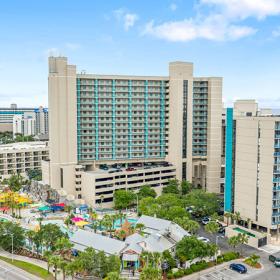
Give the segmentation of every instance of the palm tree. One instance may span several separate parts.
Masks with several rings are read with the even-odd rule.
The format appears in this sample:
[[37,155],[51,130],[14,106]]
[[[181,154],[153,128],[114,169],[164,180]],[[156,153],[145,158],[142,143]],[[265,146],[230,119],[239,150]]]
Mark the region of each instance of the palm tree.
[[211,221],[206,225],[204,226],[206,227],[204,227],[206,231],[207,232],[211,234],[214,234],[218,232],[219,228],[219,226],[217,222]]
[[122,240],[124,240],[126,236],[126,231],[122,229],[118,232],[118,237]]
[[247,228],[250,229],[251,227],[251,219],[249,217],[246,222],[247,224]]
[[231,221],[234,225],[235,224],[236,218],[236,217],[235,213],[230,213]]
[[69,255],[73,246],[73,245],[68,238],[63,237],[59,239],[58,239],[55,244],[56,252],[64,259],[67,254]]
[[141,223],[138,223],[138,225],[137,223],[135,227],[136,231],[138,231],[141,235],[142,233],[142,232],[145,227],[145,225]]
[[67,267],[68,264],[65,260],[61,259],[58,264],[58,266],[62,271],[63,276],[63,280],[65,280],[66,273]]
[[231,217],[231,213],[230,212],[226,212],[225,211],[224,216],[227,220],[227,227],[229,224],[229,220]]
[[45,251],[44,252],[43,256],[46,260],[47,262],[47,269],[48,273],[50,273],[49,270],[51,263],[50,263],[52,255],[52,252],[47,250]]
[[235,219],[237,223],[238,224],[241,219],[241,217],[240,212],[235,212]]
[[184,229],[188,231],[192,234],[195,234],[198,230],[200,227],[200,226],[197,221],[191,220],[189,219],[186,224],[185,228]]
[[52,257],[51,255],[49,261],[50,265],[54,267],[55,279],[56,280],[57,280],[57,270],[60,264],[61,260],[62,259],[58,256],[54,255]]
[[239,241],[241,246],[240,251],[240,255],[242,255],[243,251],[242,245],[247,244],[249,239],[248,235],[247,235],[243,233],[244,234],[238,234]]

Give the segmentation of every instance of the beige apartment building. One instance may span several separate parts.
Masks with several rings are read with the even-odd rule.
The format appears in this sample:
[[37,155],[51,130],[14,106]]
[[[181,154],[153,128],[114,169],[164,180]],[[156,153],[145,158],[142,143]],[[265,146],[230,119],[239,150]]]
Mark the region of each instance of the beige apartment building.
[[193,76],[193,64],[185,62],[170,62],[169,67],[169,76],[146,76],[78,74],[75,65],[69,65],[66,57],[49,57],[49,124],[50,146],[50,162],[44,162],[43,180],[62,193],[71,194],[95,207],[101,200],[109,206],[113,204],[113,193],[115,189],[131,189],[137,191],[141,185],[150,184],[159,194],[170,178],[186,179],[211,192],[220,192],[222,90],[222,78],[213,77],[197,78]]
[[262,228],[272,233],[277,229],[280,222],[280,198],[279,194],[280,186],[280,117],[271,115],[267,109],[264,111],[258,109],[257,103],[253,100],[246,100],[242,101],[237,101],[233,108],[227,109],[225,146],[226,153],[225,190],[225,211],[232,212],[239,212],[243,221],[250,227],[257,228]]
[[13,174],[19,173],[20,174],[25,174],[28,170],[37,169],[41,169],[41,164],[42,160],[47,162],[49,155],[49,148],[46,142],[19,142],[15,143],[0,145],[0,179],[7,178]]

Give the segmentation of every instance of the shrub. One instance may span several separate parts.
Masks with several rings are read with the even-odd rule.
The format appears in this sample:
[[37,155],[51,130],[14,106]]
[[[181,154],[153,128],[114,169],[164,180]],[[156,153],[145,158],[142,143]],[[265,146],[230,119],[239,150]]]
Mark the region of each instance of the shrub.
[[171,271],[167,273],[167,278],[169,279],[173,279],[173,273]]
[[235,259],[239,257],[239,253],[235,252],[228,252],[222,255],[223,257],[224,262],[230,261]]
[[181,269],[179,270],[173,274],[173,277],[177,279],[178,278],[180,278],[184,276],[184,270]]
[[195,264],[192,264],[191,267],[190,267],[193,272],[197,272],[202,270],[208,267],[208,264],[204,261],[202,261]]
[[184,269],[184,275],[189,275],[193,273],[193,272],[191,268],[186,268],[188,269]]

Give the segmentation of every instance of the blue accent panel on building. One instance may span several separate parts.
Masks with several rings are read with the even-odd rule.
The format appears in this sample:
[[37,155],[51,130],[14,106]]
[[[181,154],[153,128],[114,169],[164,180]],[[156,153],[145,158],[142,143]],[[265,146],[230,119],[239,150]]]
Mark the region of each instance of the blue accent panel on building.
[[225,151],[225,179],[224,198],[224,210],[227,212],[232,212],[232,174],[233,152],[233,108],[227,108],[226,115],[226,127],[225,146],[226,144]]
[[80,105],[80,98],[81,100],[80,91],[80,79],[77,79],[77,153],[78,160],[81,160],[81,135],[80,118],[80,110],[81,112]]
[[144,157],[147,158],[148,156],[148,82],[146,79],[145,84],[145,97],[144,114],[144,136],[145,142],[144,153]]
[[161,81],[160,94],[160,157],[165,157],[165,90],[164,81]]
[[116,117],[116,84],[115,80],[112,80],[112,158],[115,159],[116,157],[116,119],[115,121]]
[[3,115],[12,115],[16,114],[17,115],[21,115],[25,113],[22,111],[1,111],[0,114]]
[[129,85],[129,89],[128,104],[128,158],[130,159],[132,156],[132,81],[130,80],[128,81]]
[[98,108],[99,104],[98,99],[99,101],[98,92],[98,79],[95,79],[95,159],[98,160],[99,158],[99,123]]

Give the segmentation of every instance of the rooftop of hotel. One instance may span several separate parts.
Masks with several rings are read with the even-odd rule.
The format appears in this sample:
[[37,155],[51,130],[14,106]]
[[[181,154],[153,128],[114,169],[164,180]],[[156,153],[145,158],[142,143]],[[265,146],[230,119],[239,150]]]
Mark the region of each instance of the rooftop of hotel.
[[33,141],[35,142],[19,142],[7,144],[4,144],[0,145],[0,152],[12,151],[17,150],[24,150],[31,149],[46,148],[47,146],[47,142]]
[[138,171],[147,172],[152,169],[153,170],[157,168],[170,167],[168,168],[173,167],[173,165],[169,163],[155,162],[152,163],[140,164],[135,163],[134,165],[129,164],[129,166],[125,166],[125,164],[121,164],[118,166],[113,167],[112,165],[107,165],[108,169],[104,169],[100,168],[100,167],[95,170],[91,171],[86,171],[87,173],[96,174],[94,175],[116,174],[119,172],[133,172]]

